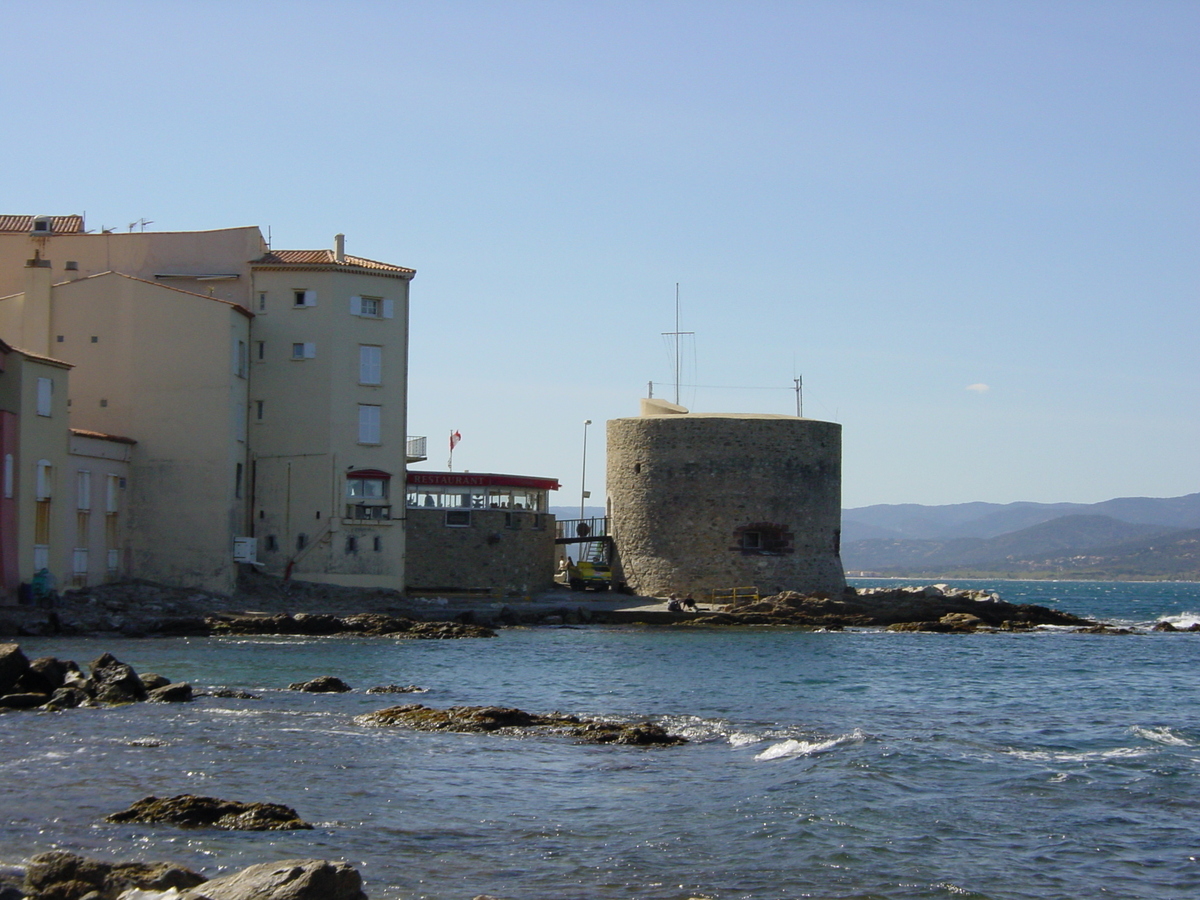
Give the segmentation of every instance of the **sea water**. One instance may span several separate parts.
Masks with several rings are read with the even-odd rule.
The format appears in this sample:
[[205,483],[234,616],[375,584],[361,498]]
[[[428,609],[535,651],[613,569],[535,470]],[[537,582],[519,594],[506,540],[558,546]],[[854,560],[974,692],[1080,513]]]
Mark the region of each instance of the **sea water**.
[[[203,688],[227,685],[259,693],[262,700],[200,699],[192,703],[0,715],[0,862],[17,863],[56,847],[110,859],[171,860],[215,875],[262,861],[302,857],[345,859],[360,870],[373,900],[465,900],[483,892],[515,900],[575,898],[989,898],[1192,898],[1200,895],[1200,634],[1148,632],[1163,618],[1184,626],[1200,618],[1200,584],[977,582],[1014,602],[1035,602],[1136,627],[1136,635],[1087,635],[1046,628],[1030,633],[951,635],[854,630],[826,633],[774,628],[610,627],[506,629],[493,639],[417,642],[382,638],[22,639],[25,653],[88,661],[106,649],[141,672],[155,671]],[[404,701],[435,706],[493,704],[660,723],[691,738],[687,745],[660,749],[578,745],[565,738],[419,733],[356,726],[353,716]],[[316,827],[310,832],[252,833],[104,824],[103,817],[145,796],[182,793],[289,804]],[[313,695],[285,690],[288,682],[335,674],[358,689],[350,694]],[[428,688],[419,695],[368,695],[363,688],[392,682]]]

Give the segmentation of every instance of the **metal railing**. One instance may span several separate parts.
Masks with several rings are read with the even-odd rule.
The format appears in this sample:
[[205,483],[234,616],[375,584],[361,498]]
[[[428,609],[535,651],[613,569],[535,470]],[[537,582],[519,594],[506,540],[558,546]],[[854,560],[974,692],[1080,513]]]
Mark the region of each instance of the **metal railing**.
[[424,461],[427,457],[427,438],[424,436],[407,436],[407,449],[406,456],[409,463]]
[[608,517],[591,517],[590,518],[556,519],[556,539],[600,538],[608,536]]
[[761,599],[757,586],[748,586],[717,589],[712,589],[711,594],[711,602],[715,604],[727,604],[736,602],[740,600],[750,600],[757,601]]

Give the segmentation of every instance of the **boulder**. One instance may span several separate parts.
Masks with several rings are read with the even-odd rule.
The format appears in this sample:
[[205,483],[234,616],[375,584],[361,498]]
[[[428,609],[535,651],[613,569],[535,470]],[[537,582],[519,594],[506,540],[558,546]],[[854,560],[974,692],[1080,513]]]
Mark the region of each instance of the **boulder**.
[[51,696],[46,704],[47,708],[55,711],[83,706],[89,703],[91,699],[87,693],[75,687],[59,687]]
[[86,858],[64,851],[52,851],[34,856],[26,872],[24,890],[34,900],[77,900],[94,891],[104,898],[116,897],[117,893],[132,888],[163,890],[172,888],[187,889],[205,882],[204,876],[185,868],[167,863],[113,863]]
[[[106,653],[91,663],[92,679],[96,686],[98,699],[103,699],[100,695],[109,687],[117,689],[108,693],[116,696],[126,695],[134,700],[144,700],[146,695],[146,688],[132,667],[122,663],[110,654]],[[104,702],[130,702],[127,700],[107,700]]]
[[211,696],[221,698],[253,700],[261,699],[261,696],[242,690],[225,687],[216,689],[211,692]]
[[289,685],[289,690],[295,690],[309,692],[348,692],[353,689],[342,680],[334,676],[320,676],[307,682],[293,683]]
[[952,630],[958,632],[972,632],[976,630],[981,626],[987,625],[983,620],[969,613],[949,613],[939,618],[939,623],[948,627]]
[[205,900],[367,900],[359,873],[347,863],[308,859],[310,860],[289,860],[252,866],[237,873],[207,882],[200,892]]
[[148,693],[154,689],[163,687],[171,683],[170,679],[156,673],[142,673],[139,678]]
[[0,644],[0,695],[7,693],[15,686],[17,682],[29,667],[29,662],[17,643]]
[[20,686],[29,691],[51,694],[57,689],[64,685],[68,670],[67,664],[53,657],[41,657],[31,661],[27,670],[20,680]]
[[146,697],[149,702],[161,702],[165,703],[178,702],[190,702],[193,698],[193,690],[190,683],[184,682],[170,683],[151,689]]
[[301,820],[294,809],[280,804],[264,803],[244,803],[186,794],[164,799],[151,796],[136,802],[128,809],[106,816],[104,821],[117,824],[132,823],[167,824],[190,828],[213,828],[229,830],[263,831],[312,829],[311,825]]

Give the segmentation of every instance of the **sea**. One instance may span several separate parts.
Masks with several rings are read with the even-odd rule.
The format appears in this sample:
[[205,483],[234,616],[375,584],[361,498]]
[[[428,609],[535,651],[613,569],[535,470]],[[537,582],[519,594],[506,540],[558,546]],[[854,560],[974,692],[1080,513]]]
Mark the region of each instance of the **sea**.
[[[107,859],[170,860],[215,876],[261,862],[292,858],[343,859],[360,870],[371,900],[468,900],[482,893],[509,900],[733,900],[974,898],[978,900],[1200,898],[1200,633],[1151,632],[1164,619],[1182,628],[1200,621],[1200,583],[955,582],[1130,627],[1132,635],[1084,634],[1048,627],[1026,633],[930,634],[859,630],[813,632],[777,627],[595,626],[504,629],[493,639],[422,641],[356,637],[22,638],[25,654],[89,661],[106,650],[141,672],[157,672],[205,690],[226,685],[259,694],[258,700],[204,698],[188,703],[0,715],[0,863],[21,864],[39,852],[59,848]],[[488,704],[659,723],[691,740],[670,748],[579,745],[564,737],[421,733],[356,726],[354,716],[406,701],[438,706]],[[103,818],[143,797],[185,793],[288,804],[315,826],[312,831],[251,833],[103,823]],[[352,684],[353,693],[316,695],[286,690],[287,684],[328,673]],[[365,687],[418,684],[425,694],[367,695]],[[897,582],[857,579],[858,587]]]

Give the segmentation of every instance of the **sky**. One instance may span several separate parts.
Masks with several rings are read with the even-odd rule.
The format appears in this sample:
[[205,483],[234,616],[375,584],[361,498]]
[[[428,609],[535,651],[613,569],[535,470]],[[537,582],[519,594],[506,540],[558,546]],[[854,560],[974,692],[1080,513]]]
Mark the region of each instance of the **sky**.
[[1175,496],[1200,490],[1200,47],[1200,3],[1166,2],[603,2],[56,2],[0,1],[0,106],[5,112],[0,213],[85,214],[89,229],[151,219],[150,231],[259,225],[277,250],[327,247],[343,231],[348,253],[412,267],[408,434],[429,436],[429,470],[446,467],[450,431],[461,432],[453,469],[558,477],[554,505],[603,502],[604,421],[637,414],[641,396],[675,398],[675,340],[663,333],[679,331],[680,403],[696,411],[796,414],[795,378],[803,378],[803,414],[843,425],[843,504],[1098,501],[1120,496]]

